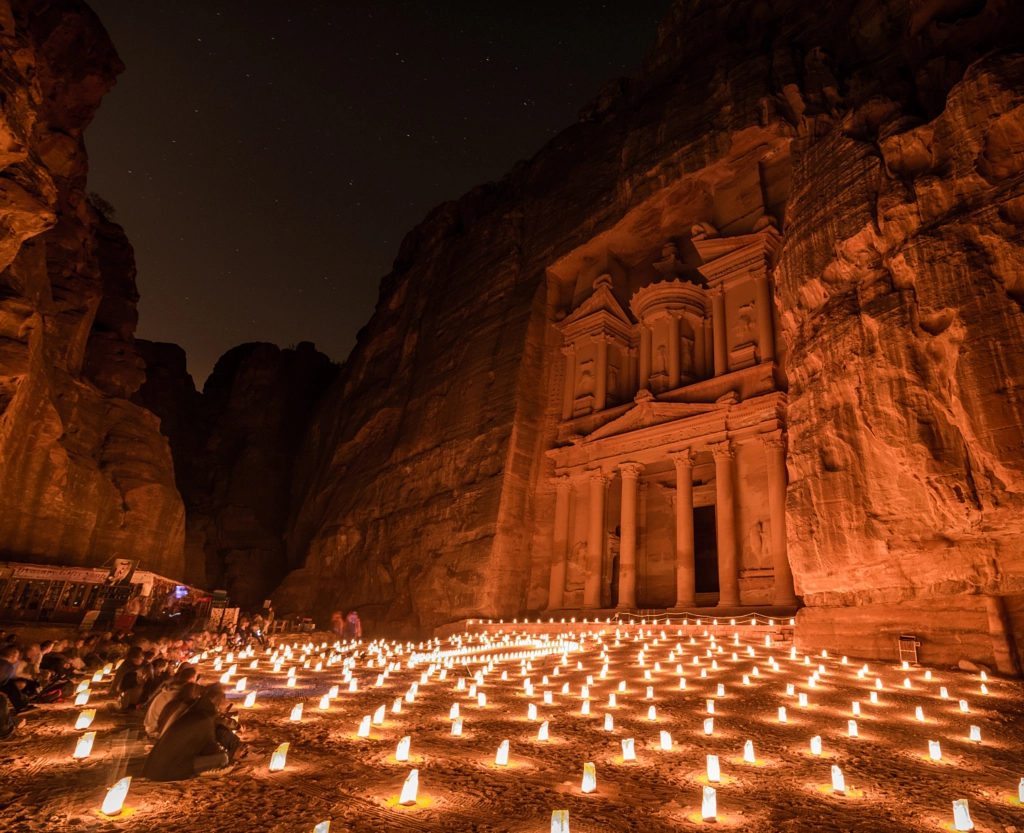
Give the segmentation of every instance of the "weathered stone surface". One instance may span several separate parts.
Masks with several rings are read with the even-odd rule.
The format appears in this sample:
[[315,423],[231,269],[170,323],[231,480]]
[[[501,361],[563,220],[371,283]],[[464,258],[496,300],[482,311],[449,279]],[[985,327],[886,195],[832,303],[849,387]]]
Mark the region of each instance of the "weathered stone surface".
[[[414,631],[462,617],[511,617],[545,608],[555,501],[545,451],[557,443],[563,365],[556,323],[593,289],[564,276],[622,271],[632,290],[667,238],[678,240],[692,223],[707,223],[725,234],[747,234],[764,215],[777,219],[784,239],[774,279],[782,336],[777,368],[789,378],[788,548],[796,579],[819,637],[849,609],[864,626],[906,621],[898,603],[939,598],[935,609],[975,609],[981,602],[964,594],[1019,592],[1024,573],[1019,546],[1019,475],[1023,457],[1018,398],[1022,329],[1020,273],[1021,177],[1020,73],[1021,9],[1016,4],[880,2],[816,5],[757,2],[677,2],[636,78],[607,86],[573,126],[504,178],[434,210],[408,237],[382,287],[378,307],[313,425],[300,459],[288,558],[297,566],[275,598],[286,608],[318,612],[357,605],[370,625]],[[972,613],[964,623],[978,661],[992,662],[989,627]],[[1015,601],[1003,603],[1013,631]],[[949,642],[949,631],[935,628],[935,640]]]
[[137,558],[146,568],[180,576],[185,513],[174,483],[170,453],[154,415],[126,400],[143,380],[143,364],[132,347],[136,316],[135,268],[131,248],[119,227],[103,218],[86,198],[87,159],[81,135],[122,66],[101,24],[83,3],[69,1],[0,3],[0,84],[3,94],[0,122],[0,460],[0,555],[21,560],[100,565],[113,557]]
[[161,417],[161,430],[170,441],[178,484],[186,506],[185,577],[203,587],[227,589],[233,602],[247,609],[261,606],[288,571],[283,538],[291,503],[291,483],[294,457],[317,404],[339,369],[309,342],[284,350],[267,343],[250,343],[232,349],[219,360],[200,395],[186,369],[184,352],[177,345],[138,341],[138,347],[147,364],[147,379],[134,400]]

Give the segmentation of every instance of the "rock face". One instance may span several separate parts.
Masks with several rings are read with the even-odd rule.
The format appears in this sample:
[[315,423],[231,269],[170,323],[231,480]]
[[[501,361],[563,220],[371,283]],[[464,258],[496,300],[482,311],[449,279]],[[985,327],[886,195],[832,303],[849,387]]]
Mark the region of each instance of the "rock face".
[[81,135],[122,66],[100,22],[82,2],[0,2],[0,56],[3,96],[0,111],[0,213],[0,525],[0,557],[50,563],[100,565],[114,557],[137,558],[144,567],[176,577],[183,568],[184,507],[175,487],[170,451],[153,415],[127,400],[143,381],[145,368],[134,347],[137,293],[132,249],[119,227],[102,216],[86,198],[87,159]]
[[[504,178],[434,210],[404,241],[393,271],[383,280],[377,309],[311,427],[297,466],[296,501],[288,534],[289,559],[297,566],[275,597],[285,609],[317,611],[357,606],[371,626],[414,633],[462,617],[512,617],[543,610],[548,602],[555,503],[549,450],[559,444],[564,362],[556,324],[584,298],[597,274],[623,272],[627,285],[668,239],[683,246],[692,224],[748,235],[762,218],[776,222],[783,238],[772,278],[781,343],[776,371],[788,385],[787,545],[806,635],[819,644],[891,657],[898,632],[911,622],[930,661],[945,661],[962,651],[981,661],[1011,663],[1020,637],[1024,572],[1019,537],[1024,316],[1021,307],[1022,138],[1021,5],[885,0],[812,5],[786,2],[689,0],[674,5],[637,77],[609,85],[581,114],[581,120]],[[962,625],[919,615],[928,610],[960,612]]]
[[260,607],[288,571],[284,540],[291,502],[292,469],[296,453],[314,409],[339,368],[307,342],[285,351],[266,343],[244,344],[229,351],[218,362],[200,395],[186,369],[184,352],[178,345],[138,341],[138,348],[147,365],[147,379],[134,400],[158,415],[173,452],[176,477],[186,508],[185,578],[203,587],[226,589],[233,602],[247,609]]

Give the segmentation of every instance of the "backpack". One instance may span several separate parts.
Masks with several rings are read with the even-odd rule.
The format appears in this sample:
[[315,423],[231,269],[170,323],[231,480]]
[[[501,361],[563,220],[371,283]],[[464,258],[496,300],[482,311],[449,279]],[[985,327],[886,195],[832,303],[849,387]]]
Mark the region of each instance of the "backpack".
[[39,703],[49,704],[61,702],[70,698],[74,695],[75,687],[73,681],[57,681],[49,684],[41,690],[36,699]]

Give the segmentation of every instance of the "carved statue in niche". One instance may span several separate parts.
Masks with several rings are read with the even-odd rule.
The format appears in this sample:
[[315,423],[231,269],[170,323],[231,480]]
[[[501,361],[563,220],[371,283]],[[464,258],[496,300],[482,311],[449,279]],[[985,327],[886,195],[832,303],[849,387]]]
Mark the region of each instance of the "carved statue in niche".
[[618,398],[618,381],[619,367],[614,364],[609,364],[608,371],[608,386],[607,391],[609,396],[617,400]]
[[588,360],[581,363],[580,374],[576,389],[576,398],[588,396],[593,394],[595,388],[593,370],[594,360]]
[[575,542],[567,561],[565,584],[565,592],[579,591],[584,588],[586,576],[586,566],[587,544],[583,542]]
[[663,343],[658,346],[656,353],[656,358],[654,370],[655,374],[663,373],[667,373],[668,369],[667,358],[667,346]]
[[696,376],[694,353],[694,339],[683,336],[681,342],[681,369],[686,374]]
[[771,567],[773,563],[771,551],[771,536],[770,521],[763,520],[758,522],[751,528],[750,537],[750,551],[754,558],[754,567],[763,568]]
[[739,307],[737,318],[736,322],[731,329],[731,333],[733,337],[733,345],[737,346],[753,345],[756,331],[755,321],[754,304],[750,303]]

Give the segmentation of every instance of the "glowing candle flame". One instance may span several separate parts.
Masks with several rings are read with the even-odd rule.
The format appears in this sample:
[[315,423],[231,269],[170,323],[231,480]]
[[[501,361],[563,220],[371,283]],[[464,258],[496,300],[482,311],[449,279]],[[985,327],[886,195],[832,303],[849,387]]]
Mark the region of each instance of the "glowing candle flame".
[[108,791],[102,804],[100,812],[104,815],[109,816],[116,816],[121,814],[123,806],[131,781],[131,776],[126,776],[115,783]]

